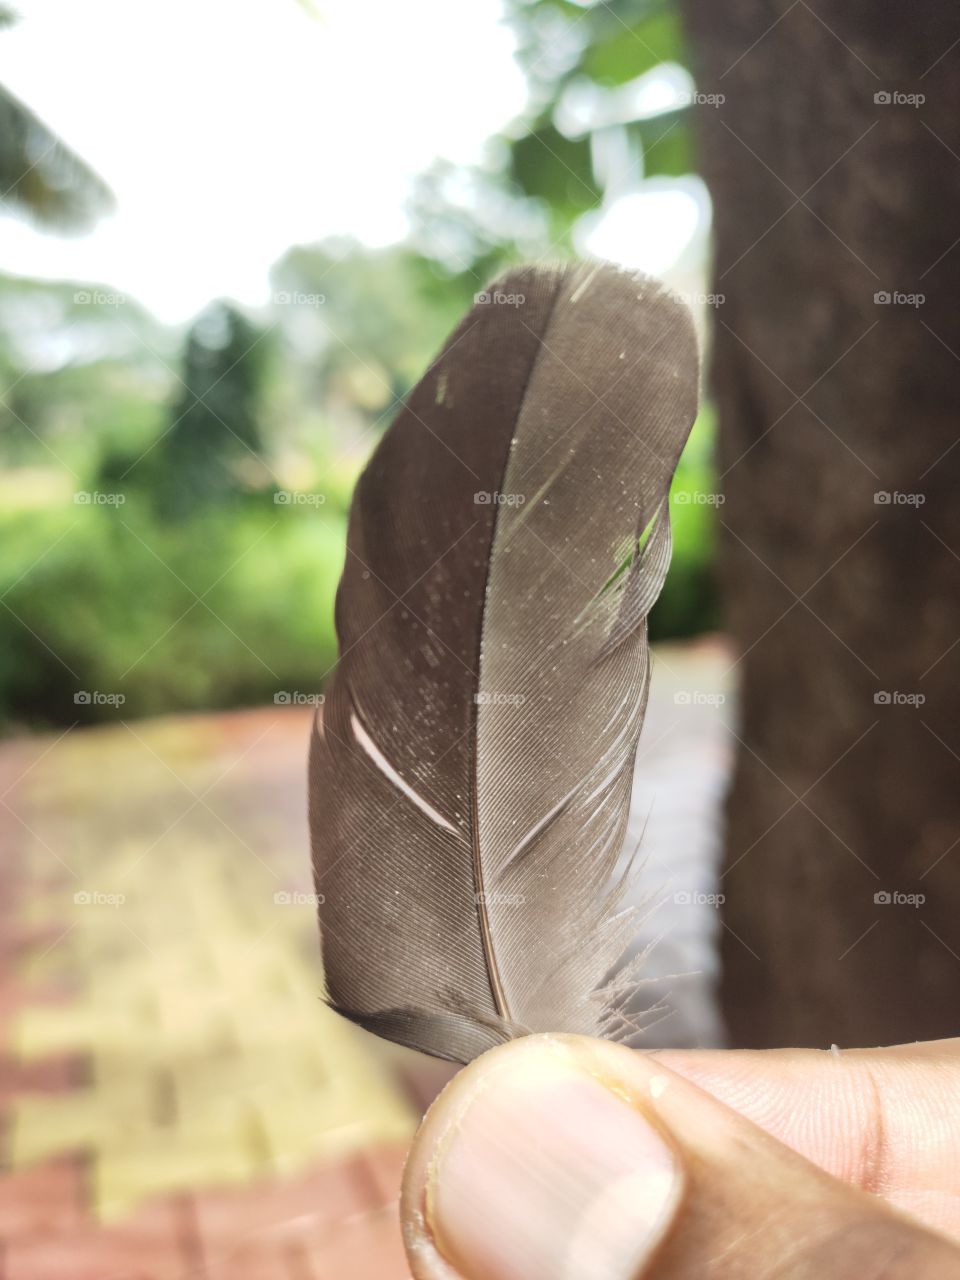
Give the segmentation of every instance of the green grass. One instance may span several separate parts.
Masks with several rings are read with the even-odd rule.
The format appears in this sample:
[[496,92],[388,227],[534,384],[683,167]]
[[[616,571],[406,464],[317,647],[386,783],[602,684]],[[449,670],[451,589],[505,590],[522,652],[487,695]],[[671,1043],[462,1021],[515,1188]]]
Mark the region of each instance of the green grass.
[[[336,657],[332,604],[343,558],[344,519],[336,509],[275,505],[268,494],[176,524],[160,524],[135,497],[121,506],[76,506],[15,512],[0,519],[6,553],[0,583],[0,716],[6,721],[55,724],[271,701],[279,691],[315,692]],[[123,703],[75,701],[78,692],[124,697]]]

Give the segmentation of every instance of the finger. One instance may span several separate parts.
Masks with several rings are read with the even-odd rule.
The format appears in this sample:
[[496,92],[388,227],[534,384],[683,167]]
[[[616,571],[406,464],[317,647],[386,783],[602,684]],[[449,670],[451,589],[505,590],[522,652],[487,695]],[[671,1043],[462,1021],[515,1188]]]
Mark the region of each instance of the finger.
[[416,1139],[405,1174],[402,1205],[406,1248],[416,1280],[702,1280],[735,1280],[776,1275],[779,1280],[849,1280],[850,1276],[882,1274],[886,1280],[926,1280],[960,1273],[960,1249],[862,1191],[837,1181],[653,1057],[585,1038],[536,1036],[517,1041],[482,1056],[457,1076],[430,1111]]
[[881,1196],[940,1230],[960,1237],[960,1038],[870,1050],[664,1051],[653,1056],[689,1079],[834,1176]]

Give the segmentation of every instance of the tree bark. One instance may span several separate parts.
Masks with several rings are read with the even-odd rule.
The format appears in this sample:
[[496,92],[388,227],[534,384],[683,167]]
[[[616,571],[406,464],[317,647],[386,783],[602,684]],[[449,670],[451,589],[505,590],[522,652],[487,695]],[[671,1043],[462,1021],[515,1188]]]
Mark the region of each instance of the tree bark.
[[686,0],[700,93],[725,95],[722,104],[697,107],[704,172],[714,200],[717,306],[712,382],[720,416],[722,571],[729,627],[739,654],[741,747],[729,801],[724,874],[723,1001],[732,1044],[740,1046],[870,1044],[957,1034],[960,1005],[960,111],[960,10],[929,0],[907,5],[871,0]]

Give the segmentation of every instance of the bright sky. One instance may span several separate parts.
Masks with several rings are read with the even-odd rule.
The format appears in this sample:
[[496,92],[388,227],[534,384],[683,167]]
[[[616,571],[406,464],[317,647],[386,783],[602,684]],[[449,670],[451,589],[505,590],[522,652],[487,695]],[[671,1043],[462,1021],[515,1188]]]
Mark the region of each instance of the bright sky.
[[[41,234],[11,217],[0,217],[0,271],[44,278],[99,282],[140,299],[165,322],[185,320],[215,296],[229,295],[255,306],[268,298],[267,269],[291,245],[345,232],[373,246],[393,242],[407,231],[404,206],[412,178],[439,157],[467,163],[480,159],[484,142],[523,111],[526,83],[513,58],[514,41],[497,0],[314,0],[316,17],[296,0],[169,0],[161,6],[110,0],[18,0],[19,24],[0,33],[0,79],[101,173],[118,197],[118,212],[85,238],[67,239]],[[677,192],[644,203],[642,224],[595,226],[587,245],[606,256],[637,258],[632,264],[660,272],[680,251]]]
[[466,163],[479,158],[484,141],[518,114],[525,104],[525,82],[512,57],[513,36],[500,21],[500,0],[318,0],[314,18],[295,0],[173,0],[159,6],[114,0],[19,0],[20,23],[0,34],[0,78],[108,180],[118,199],[118,213],[89,236],[72,241],[39,234],[9,217],[0,218],[0,270],[45,277],[91,279],[131,293],[168,321],[183,319],[219,293],[257,304],[267,298],[266,270],[291,244],[347,232],[371,244],[389,243],[406,232],[403,208],[411,177],[439,156]]

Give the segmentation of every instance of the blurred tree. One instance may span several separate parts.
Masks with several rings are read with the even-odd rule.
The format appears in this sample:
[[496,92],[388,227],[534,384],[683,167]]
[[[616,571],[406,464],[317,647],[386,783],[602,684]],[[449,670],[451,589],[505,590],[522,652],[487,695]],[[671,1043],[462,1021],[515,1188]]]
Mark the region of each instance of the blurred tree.
[[[86,231],[94,221],[113,207],[113,196],[103,180],[74,152],[53,133],[29,108],[7,89],[0,85],[0,203],[10,211],[34,221],[41,229],[65,233]],[[16,14],[8,5],[0,5],[0,29],[16,21]]]
[[460,314],[465,299],[449,289],[449,273],[424,259],[416,250],[400,245],[372,252],[352,242],[332,240],[318,246],[293,248],[272,270],[274,306],[289,356],[299,376],[301,396],[304,402],[320,405],[324,413],[345,428],[364,428],[379,420],[385,427],[390,411],[415,382]]
[[263,446],[259,422],[259,395],[265,357],[264,334],[229,303],[219,302],[208,307],[194,323],[187,337],[181,391],[172,408],[170,425],[160,439],[147,471],[158,510],[166,516],[179,518],[209,503],[220,501],[245,485],[263,484],[270,476],[262,460]]
[[[735,1046],[873,1045],[953,1035],[960,1001],[960,787],[960,533],[958,421],[960,417],[960,259],[955,212],[960,202],[960,12],[928,0],[910,8],[868,0],[687,0],[702,89],[725,94],[723,107],[702,111],[702,158],[714,201],[717,287],[725,295],[713,361],[725,492],[724,595],[741,662],[741,744],[728,812],[723,949],[725,1010]],[[922,896],[910,907],[895,895]]]
[[484,165],[466,168],[441,159],[417,179],[410,205],[413,228],[410,244],[422,258],[422,265],[433,269],[423,272],[425,292],[445,309],[454,303],[458,315],[471,304],[473,297],[509,262],[535,258],[550,248],[550,219],[545,207],[520,196],[513,184],[504,180],[511,153],[502,139],[491,144],[489,160]]
[[519,57],[531,85],[531,101],[527,116],[512,129],[507,170],[516,192],[539,203],[548,213],[551,238],[563,243],[580,215],[638,186],[644,178],[683,175],[694,170],[686,108],[692,83],[682,70],[688,59],[677,7],[668,0],[623,0],[585,5],[563,0],[511,0],[509,11],[520,42]]
[[134,456],[148,449],[162,423],[162,402],[169,394],[171,375],[167,364],[176,356],[177,338],[130,298],[100,287],[0,276],[0,463],[10,466],[43,466],[65,471],[79,485],[95,473],[103,450],[124,450]]
[[694,88],[675,0],[615,0],[611,3],[574,4],[571,0],[507,0],[507,15],[518,37],[518,58],[529,82],[530,98],[527,109],[502,137],[491,141],[485,161],[471,168],[439,162],[418,181],[413,198],[414,246],[478,290],[506,261],[571,253],[573,227],[582,216],[640,187],[645,179],[682,176],[695,170],[687,111]]

